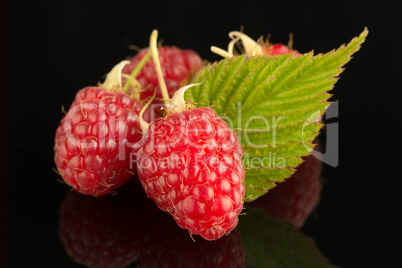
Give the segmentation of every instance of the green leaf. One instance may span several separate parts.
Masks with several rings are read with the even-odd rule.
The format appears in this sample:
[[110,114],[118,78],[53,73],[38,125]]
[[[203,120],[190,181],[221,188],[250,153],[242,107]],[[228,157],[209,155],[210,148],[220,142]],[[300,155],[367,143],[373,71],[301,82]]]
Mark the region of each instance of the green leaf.
[[248,57],[244,55],[222,60],[208,66],[204,72],[195,82],[204,82],[186,91],[185,97],[193,100],[201,107],[210,106],[228,123],[229,127],[238,130],[238,136],[244,151],[246,197],[245,201],[251,201],[257,198],[294,173],[296,167],[303,161],[301,157],[308,155],[313,147],[312,143],[323,125],[316,120],[322,116],[329,105],[328,99],[332,96],[327,92],[332,89],[342,71],[342,66],[350,60],[352,54],[358,51],[368,33],[366,28],[360,36],[353,39],[347,46],[343,45],[339,48],[328,53],[316,55],[312,52],[296,57],[290,55]]
[[324,257],[315,244],[314,240],[295,229],[291,224],[284,222],[280,222],[273,218],[266,215],[266,212],[260,209],[251,208],[246,210],[247,214],[239,222],[238,229],[240,230],[245,251],[245,256],[247,267],[266,267],[291,268],[295,267],[302,268],[321,268],[338,267],[329,263],[328,259]]

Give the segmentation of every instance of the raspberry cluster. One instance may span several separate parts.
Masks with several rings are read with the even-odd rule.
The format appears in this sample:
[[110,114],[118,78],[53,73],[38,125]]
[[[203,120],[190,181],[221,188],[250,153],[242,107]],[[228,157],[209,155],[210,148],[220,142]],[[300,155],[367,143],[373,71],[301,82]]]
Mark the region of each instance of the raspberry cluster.
[[[245,172],[242,159],[243,151],[235,132],[209,107],[197,107],[193,101],[184,102],[184,91],[195,84],[189,84],[204,67],[201,57],[192,50],[182,50],[176,47],[162,46],[157,47],[156,38],[158,32],[154,31],[151,36],[149,48],[145,48],[129,61],[123,61],[114,67],[104,82],[97,87],[87,87],[77,92],[75,99],[56,131],[54,157],[57,169],[65,182],[75,190],[83,194],[99,197],[107,194],[127,183],[137,173],[140,182],[148,197],[162,210],[170,214],[180,227],[207,240],[215,240],[233,231],[238,222],[238,217],[243,208]],[[292,178],[283,192],[303,192],[290,207],[303,206],[302,211],[291,211],[283,201],[283,197],[274,193],[282,189],[270,191],[268,203],[272,210],[278,211],[279,218],[293,222],[297,226],[301,225],[315,200],[304,201],[305,193],[301,186],[297,185],[298,181],[309,182],[305,177],[312,176],[310,171],[304,173],[302,165],[298,175],[301,179]],[[241,40],[245,53],[250,56],[287,54],[294,52],[294,57],[301,54],[281,44],[263,46],[239,32],[232,32],[227,52],[213,47],[213,51],[225,57],[232,57],[235,43]],[[82,234],[77,219],[84,215],[65,212],[71,226],[78,226],[76,230],[63,225],[61,233],[64,237],[64,243],[71,254],[79,256],[92,253],[70,250],[68,245],[75,243],[73,238],[65,234],[69,232],[78,236]],[[165,104],[165,115],[152,120],[150,113],[154,109],[149,104]],[[138,255],[138,250],[130,255],[116,266],[123,266]],[[103,242],[99,244],[94,244],[94,256],[103,250]],[[241,262],[228,260],[234,267]],[[90,232],[108,232],[95,228]],[[63,207],[80,207],[66,203]],[[88,209],[82,208],[85,213],[92,214]],[[207,266],[217,264],[205,262]],[[262,198],[254,203],[262,202]],[[276,199],[280,200],[276,206]]]
[[[139,115],[143,107],[144,100],[153,94],[158,80],[152,60],[148,60],[139,72],[136,78],[142,88],[134,88],[141,92],[140,98],[136,98],[132,91],[123,92],[123,85],[128,82],[121,78],[122,74],[129,74],[135,70],[149,49],[144,49],[131,60],[116,65],[110,73],[104,84],[97,87],[87,87],[78,92],[69,110],[62,120],[56,132],[54,152],[54,158],[58,171],[66,183],[81,193],[96,196],[102,196],[128,182],[137,171],[132,152],[133,145],[141,139],[142,135],[139,119]],[[159,56],[170,94],[174,93],[181,85],[188,83],[194,73],[204,66],[198,54],[191,50],[182,50],[176,47],[159,47]],[[151,110],[147,109],[142,115],[142,119],[147,123],[151,120]],[[157,97],[161,95],[159,89]]]

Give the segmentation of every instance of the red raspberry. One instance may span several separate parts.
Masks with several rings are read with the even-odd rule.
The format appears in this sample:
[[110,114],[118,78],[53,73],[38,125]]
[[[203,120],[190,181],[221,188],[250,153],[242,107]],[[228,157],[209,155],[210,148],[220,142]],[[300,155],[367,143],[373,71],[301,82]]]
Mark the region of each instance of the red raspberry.
[[288,54],[294,52],[293,58],[294,57],[301,55],[298,51],[289,48],[289,47],[282,44],[271,44],[266,47],[265,48],[265,52],[266,54],[271,56],[278,55],[283,55]]
[[136,146],[138,175],[145,190],[149,197],[154,200],[159,208],[171,214],[179,226],[203,237],[208,240],[216,239],[229,232],[238,224],[238,214],[242,211],[245,188],[243,183],[245,174],[241,157],[243,152],[236,135],[216,114],[211,108],[198,108],[168,115],[164,118],[158,118],[151,125],[141,141]]
[[88,267],[104,267],[123,268],[138,260],[139,254],[141,249],[142,229],[148,219],[153,217],[156,207],[153,211],[154,204],[148,204],[149,202],[140,186],[135,188],[132,184],[128,184],[121,188],[116,196],[108,195],[97,198],[80,194],[76,192],[68,192],[63,201],[60,208],[59,236],[68,255],[75,261]]
[[268,214],[276,218],[293,224],[297,228],[301,228],[303,225],[306,219],[317,205],[319,201],[319,197],[322,186],[320,180],[321,174],[322,162],[312,155],[309,155],[302,164],[298,167],[296,172],[289,178],[285,182],[281,183],[264,195],[249,204],[252,207],[260,207],[265,209]]
[[55,162],[58,170],[66,183],[81,193],[100,196],[105,194],[127,182],[136,170],[135,165],[131,163],[132,147],[141,137],[138,114],[143,107],[140,103],[130,98],[127,94],[120,92],[112,92],[96,87],[87,87],[77,93],[76,98],[68,112],[62,120],[56,132],[55,145]]
[[[172,97],[175,91],[179,89],[180,87],[189,83],[192,79],[194,74],[204,66],[202,60],[198,54],[192,50],[182,50],[176,47],[162,46],[158,48],[159,57],[164,78],[170,97]],[[150,59],[140,71],[136,78],[140,84],[142,91],[140,95],[140,99],[144,100],[149,97],[153,96],[156,87],[156,98],[162,98],[162,95],[159,86],[158,80],[153,61]],[[131,59],[131,63],[127,65],[123,68],[122,73],[130,75],[141,60],[148,53],[148,47],[140,51],[136,56]],[[152,103],[158,103],[160,102],[154,101]],[[123,81],[127,81],[124,78]]]
[[245,261],[244,250],[240,233],[236,228],[228,235],[214,241],[209,241],[201,239],[194,241],[189,237],[188,232],[178,227],[170,216],[161,212],[148,224],[143,232],[144,234],[142,247],[140,255],[139,267],[163,267],[167,268],[186,267],[201,267],[242,268],[246,266]]

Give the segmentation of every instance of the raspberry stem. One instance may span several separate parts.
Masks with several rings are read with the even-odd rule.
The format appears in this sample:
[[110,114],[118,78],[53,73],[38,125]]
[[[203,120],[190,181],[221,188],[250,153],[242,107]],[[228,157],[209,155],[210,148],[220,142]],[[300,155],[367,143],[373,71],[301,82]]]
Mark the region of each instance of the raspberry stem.
[[170,102],[170,100],[167,88],[164,79],[160,62],[159,57],[159,55],[157,45],[157,41],[158,31],[154,29],[150,37],[150,42],[149,49],[151,52],[154,63],[155,68],[161,92],[166,106],[168,106]]
[[[146,55],[145,55],[137,65],[130,75],[133,79],[137,79],[136,78],[138,74],[149,59],[151,56],[151,52],[149,49]],[[131,79],[128,79],[128,80],[125,85],[123,89],[123,92],[127,93],[129,89],[129,88],[132,83]]]
[[156,95],[156,90],[155,90],[153,95],[143,107],[139,114],[139,122],[143,135],[147,132],[150,125],[150,124],[143,119],[143,115],[145,111],[152,102],[154,99]]

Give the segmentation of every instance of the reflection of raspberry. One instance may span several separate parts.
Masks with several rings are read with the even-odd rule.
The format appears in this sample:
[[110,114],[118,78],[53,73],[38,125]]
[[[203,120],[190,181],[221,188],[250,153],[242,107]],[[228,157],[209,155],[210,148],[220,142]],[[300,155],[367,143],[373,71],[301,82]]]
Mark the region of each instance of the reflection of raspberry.
[[144,231],[144,241],[140,255],[139,267],[143,268],[154,267],[164,267],[168,268],[185,267],[213,267],[230,268],[245,267],[244,251],[239,230],[235,229],[228,235],[214,241],[207,241],[202,239],[198,239],[194,242],[185,230],[179,228],[171,218],[165,213],[160,213],[153,221],[149,223]]
[[149,197],[155,201],[159,208],[170,213],[175,219],[179,226],[201,236],[206,239],[211,240],[216,239],[229,232],[237,225],[238,215],[242,209],[245,190],[243,182],[245,174],[241,157],[243,152],[236,135],[216,114],[211,108],[197,108],[190,111],[185,111],[168,115],[153,122],[141,141],[136,146],[138,175],[145,190]]
[[302,164],[298,167],[296,172],[289,178],[285,182],[281,183],[264,195],[249,204],[251,206],[264,208],[268,214],[278,219],[289,222],[298,228],[302,226],[307,218],[318,203],[321,189],[321,182],[320,182],[322,162],[312,155],[309,155]]
[[130,154],[132,146],[141,138],[140,129],[137,115],[142,108],[140,103],[130,98],[127,94],[120,92],[116,93],[95,87],[87,87],[78,92],[75,100],[56,131],[55,146],[55,162],[59,171],[65,182],[79,192],[96,196],[100,196],[105,194],[127,182],[135,171],[135,165],[131,164]]
[[[198,54],[192,50],[182,50],[176,47],[164,46],[160,46],[158,50],[163,76],[170,96],[171,97],[177,89],[184,85],[190,83],[194,74],[204,66],[202,60]],[[136,78],[140,84],[143,91],[140,96],[142,100],[152,96],[156,87],[156,98],[162,98],[156,73],[152,59],[149,59]],[[136,56],[131,59],[131,64],[126,65],[122,71],[122,73],[129,75],[135,68],[148,51],[148,47],[140,51]]]
[[59,234],[62,242],[68,255],[75,261],[88,267],[111,268],[127,267],[131,263],[137,260],[139,255],[141,244],[141,229],[148,218],[152,217],[152,207],[148,204],[147,199],[141,188],[134,188],[132,184],[128,184],[121,188],[116,196],[109,195],[96,198],[80,194],[76,192],[68,192],[61,205],[60,211]]

